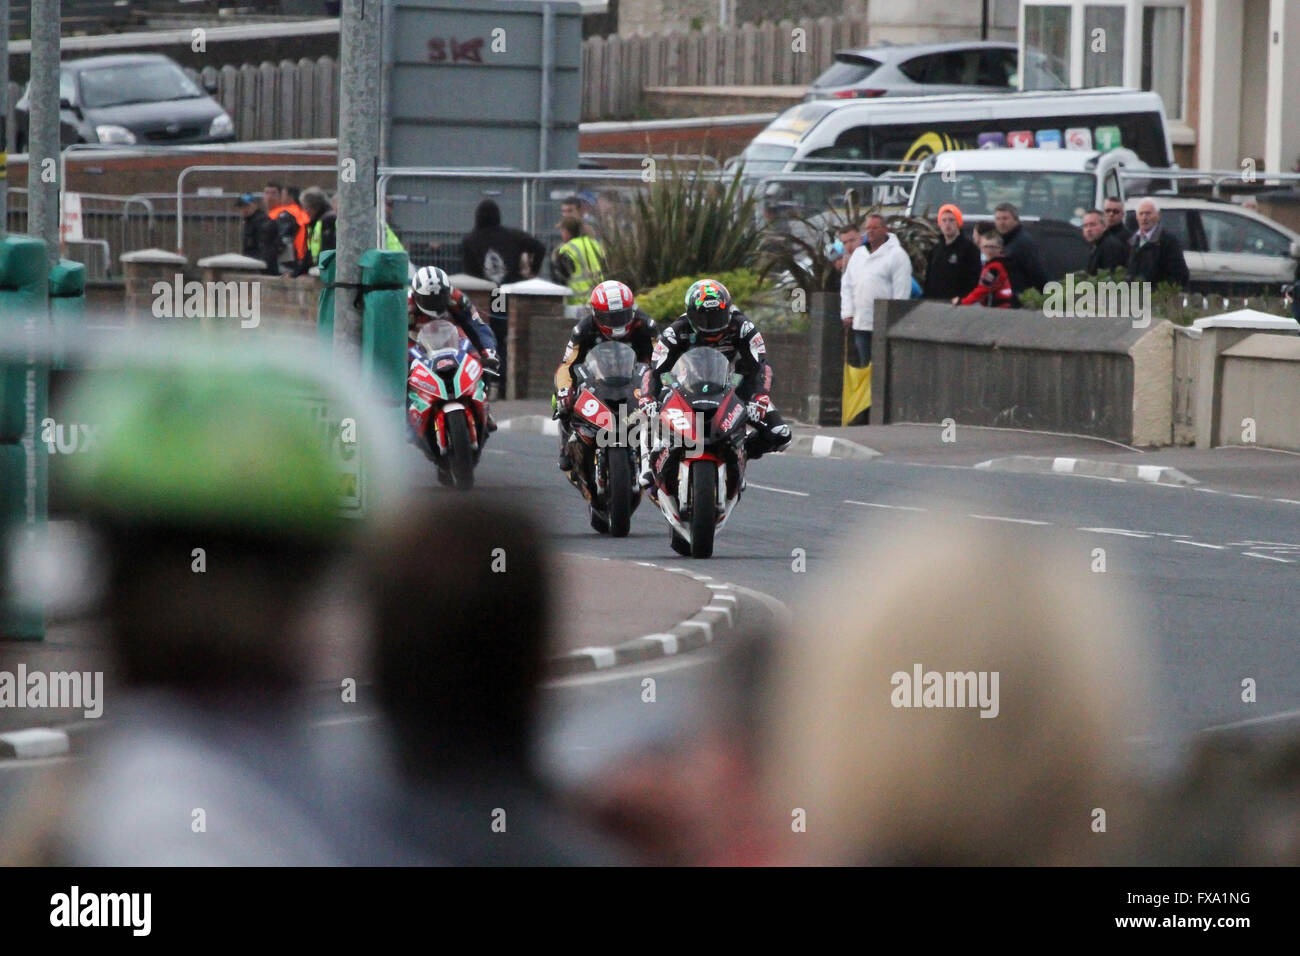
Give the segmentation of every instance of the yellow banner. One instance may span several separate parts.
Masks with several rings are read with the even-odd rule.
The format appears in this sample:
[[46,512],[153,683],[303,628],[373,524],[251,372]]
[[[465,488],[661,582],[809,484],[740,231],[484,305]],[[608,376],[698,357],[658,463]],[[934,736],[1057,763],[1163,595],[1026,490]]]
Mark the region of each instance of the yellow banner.
[[848,425],[859,415],[871,406],[871,364],[860,368],[845,364],[844,369],[842,401],[842,425]]

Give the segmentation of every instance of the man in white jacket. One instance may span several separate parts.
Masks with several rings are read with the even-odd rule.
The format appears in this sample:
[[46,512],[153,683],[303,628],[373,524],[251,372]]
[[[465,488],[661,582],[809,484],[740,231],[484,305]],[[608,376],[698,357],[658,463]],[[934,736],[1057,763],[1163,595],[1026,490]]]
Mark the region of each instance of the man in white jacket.
[[846,328],[852,328],[859,366],[865,366],[870,362],[875,299],[910,299],[912,288],[912,270],[910,258],[895,236],[890,233],[883,217],[875,213],[867,218],[864,229],[866,242],[852,253],[841,281],[841,316]]

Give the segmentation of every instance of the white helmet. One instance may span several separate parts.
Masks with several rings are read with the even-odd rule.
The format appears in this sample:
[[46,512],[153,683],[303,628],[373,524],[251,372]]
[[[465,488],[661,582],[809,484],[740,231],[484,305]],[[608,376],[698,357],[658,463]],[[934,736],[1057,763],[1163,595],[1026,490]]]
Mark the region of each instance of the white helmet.
[[445,314],[450,306],[452,286],[446,272],[439,267],[427,266],[419,269],[411,280],[411,290],[416,307],[426,315],[437,316]]

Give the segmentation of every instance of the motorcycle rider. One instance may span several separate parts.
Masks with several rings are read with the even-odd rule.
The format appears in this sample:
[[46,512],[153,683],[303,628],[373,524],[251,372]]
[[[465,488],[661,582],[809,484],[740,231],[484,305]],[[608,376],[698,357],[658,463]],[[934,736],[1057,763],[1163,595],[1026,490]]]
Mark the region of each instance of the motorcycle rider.
[[[671,370],[681,355],[693,347],[708,346],[721,351],[744,378],[736,394],[746,403],[749,421],[755,428],[745,438],[745,455],[751,461],[769,452],[781,452],[791,441],[791,432],[771,400],[772,371],[766,360],[766,351],[761,332],[732,302],[731,295],[723,284],[713,279],[702,279],[692,285],[685,296],[686,312],[662,331],[652,357],[652,367],[643,388],[643,402],[650,406],[646,413],[654,414],[662,374]],[[642,463],[641,484],[647,488],[651,483],[651,456],[647,455]]]
[[[420,327],[430,321],[437,319],[449,321],[464,333],[479,354],[485,375],[495,379],[499,377],[500,364],[495,336],[490,326],[482,318],[468,296],[453,287],[445,271],[435,266],[427,266],[419,269],[412,278],[408,332],[410,339],[414,343]],[[487,419],[489,433],[495,431],[498,427],[489,410]]]
[[622,341],[634,350],[638,362],[647,363],[651,361],[657,329],[652,317],[636,307],[632,290],[621,281],[607,280],[594,287],[589,299],[589,310],[573,328],[560,365],[555,375],[556,394],[553,400],[553,415],[560,423],[561,436],[559,466],[562,471],[569,472],[575,467],[567,451],[572,434],[571,419],[574,396],[572,392],[572,367],[583,362],[591,348],[604,341]]

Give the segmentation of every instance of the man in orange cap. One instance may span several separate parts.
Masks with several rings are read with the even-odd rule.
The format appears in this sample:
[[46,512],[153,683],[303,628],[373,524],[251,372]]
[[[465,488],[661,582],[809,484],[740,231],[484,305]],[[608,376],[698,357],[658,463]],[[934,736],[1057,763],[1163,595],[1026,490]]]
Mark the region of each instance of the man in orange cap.
[[923,289],[923,297],[947,301],[967,294],[979,280],[982,265],[979,248],[961,232],[962,214],[956,205],[947,204],[939,208],[938,223],[943,239],[930,251]]

